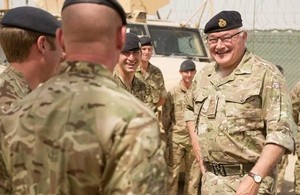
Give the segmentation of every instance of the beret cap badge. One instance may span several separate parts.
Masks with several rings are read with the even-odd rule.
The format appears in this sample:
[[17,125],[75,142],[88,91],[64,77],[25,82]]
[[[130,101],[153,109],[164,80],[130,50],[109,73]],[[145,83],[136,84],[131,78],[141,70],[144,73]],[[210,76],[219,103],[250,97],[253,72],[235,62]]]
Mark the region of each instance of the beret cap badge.
[[223,28],[227,26],[227,24],[226,20],[222,19],[219,19],[219,20],[218,24],[220,28]]
[[204,33],[208,34],[209,33],[225,31],[242,27],[243,26],[242,21],[242,19],[240,13],[236,11],[224,10],[217,14],[209,20],[206,24],[204,29]]

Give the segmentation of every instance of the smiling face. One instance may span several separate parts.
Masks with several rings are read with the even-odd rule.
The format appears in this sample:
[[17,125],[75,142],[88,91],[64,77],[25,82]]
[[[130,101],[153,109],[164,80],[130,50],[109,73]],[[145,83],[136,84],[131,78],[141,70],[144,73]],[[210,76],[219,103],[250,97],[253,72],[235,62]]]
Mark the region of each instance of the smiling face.
[[212,58],[213,58],[220,67],[225,69],[230,68],[234,68],[238,65],[244,54],[246,47],[246,45],[247,33],[238,29],[233,29],[231,30],[218,32],[210,33],[207,38],[207,45]]
[[153,51],[153,47],[150,45],[144,45],[146,46],[142,46],[141,49],[142,54],[141,57],[141,61],[143,61],[147,62],[151,59]]
[[180,71],[181,77],[182,75],[182,80],[185,85],[186,86],[190,86],[193,80],[196,73],[196,70],[188,70],[186,71]]
[[123,73],[132,73],[134,74],[138,66],[140,58],[140,50],[133,50],[135,51],[131,51],[121,52],[119,60],[119,67]]

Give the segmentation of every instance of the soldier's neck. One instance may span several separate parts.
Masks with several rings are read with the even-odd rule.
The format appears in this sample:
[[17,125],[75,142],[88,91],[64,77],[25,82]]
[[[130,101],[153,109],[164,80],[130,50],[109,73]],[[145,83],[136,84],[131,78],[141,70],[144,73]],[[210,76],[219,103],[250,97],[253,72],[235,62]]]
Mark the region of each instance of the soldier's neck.
[[146,72],[148,68],[149,64],[149,62],[147,61],[140,61],[140,64],[139,65],[142,70]]
[[131,88],[134,77],[134,73],[125,73],[127,74],[122,74],[123,80],[125,85]]

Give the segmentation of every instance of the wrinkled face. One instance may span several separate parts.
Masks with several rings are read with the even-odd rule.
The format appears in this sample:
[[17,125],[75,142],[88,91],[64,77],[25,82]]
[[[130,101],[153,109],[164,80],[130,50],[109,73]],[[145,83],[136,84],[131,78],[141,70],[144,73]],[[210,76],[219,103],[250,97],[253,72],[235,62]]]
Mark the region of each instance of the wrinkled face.
[[136,70],[139,64],[140,58],[140,50],[137,50],[133,51],[121,52],[119,60],[119,63],[118,63],[121,70],[125,73],[135,73]]
[[142,54],[141,57],[141,61],[149,61],[151,59],[153,52],[153,47],[150,45],[145,45],[147,46],[142,46],[141,49]]
[[239,29],[231,29],[233,30],[224,31],[220,32],[210,33],[207,38],[207,46],[211,55],[212,58],[216,61],[219,66],[224,67],[230,67],[235,66],[238,64],[242,57],[245,51],[246,47],[246,43],[247,33]]
[[193,80],[196,73],[196,70],[189,70],[187,71],[181,71],[180,73],[182,77],[182,81],[185,83],[189,84],[192,83]]

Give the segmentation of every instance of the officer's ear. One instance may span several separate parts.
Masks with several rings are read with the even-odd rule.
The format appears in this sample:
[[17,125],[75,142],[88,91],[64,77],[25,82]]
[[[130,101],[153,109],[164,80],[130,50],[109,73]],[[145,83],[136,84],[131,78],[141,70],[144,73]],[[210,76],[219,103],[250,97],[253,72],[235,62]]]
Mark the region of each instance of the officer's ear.
[[38,49],[42,54],[44,54],[46,46],[44,45],[47,44],[47,41],[45,36],[39,36],[36,42]]
[[62,48],[63,52],[65,52],[65,48],[63,36],[63,32],[61,28],[58,28],[56,31],[56,38],[60,47]]
[[116,45],[118,50],[122,50],[126,40],[126,26],[122,26],[120,30],[117,35],[118,36],[117,39],[117,45]]
[[246,41],[247,39],[248,34],[247,31],[243,31],[242,34],[242,36]]

